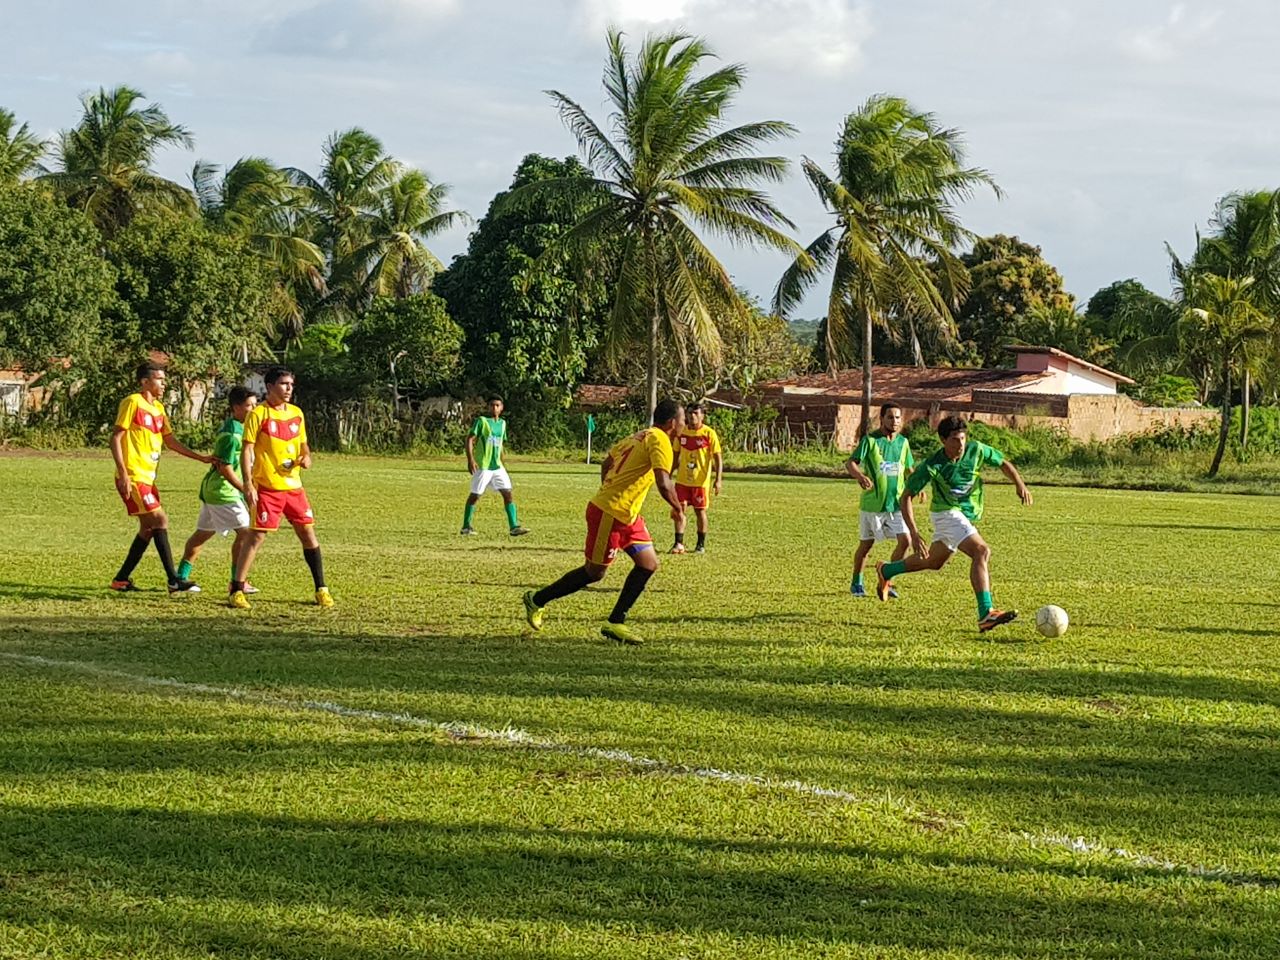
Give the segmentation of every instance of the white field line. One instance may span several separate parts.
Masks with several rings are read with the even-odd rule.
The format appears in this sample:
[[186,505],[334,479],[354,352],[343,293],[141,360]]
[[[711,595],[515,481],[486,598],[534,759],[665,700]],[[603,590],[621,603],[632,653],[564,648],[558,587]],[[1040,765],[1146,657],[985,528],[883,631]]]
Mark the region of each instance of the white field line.
[[[310,711],[345,718],[384,723],[437,732],[454,739],[503,743],[531,750],[608,761],[648,771],[817,797],[866,806],[893,807],[905,816],[936,820],[936,815],[924,814],[904,801],[888,796],[874,798],[798,780],[786,780],[710,767],[698,767],[635,755],[624,750],[559,743],[513,728],[495,730],[460,722],[440,722],[406,713],[396,713],[352,707],[330,701],[298,700],[261,692],[126,672],[87,662],[55,659],[0,651],[0,659],[32,667],[62,669],[142,686],[231,700],[290,711]],[[1121,861],[1140,868],[1220,882],[1235,886],[1280,886],[1280,877],[1240,873],[1224,868],[1182,863],[1104,844],[1081,837],[1047,833],[1009,832],[1005,836],[1035,848],[1054,848]]]

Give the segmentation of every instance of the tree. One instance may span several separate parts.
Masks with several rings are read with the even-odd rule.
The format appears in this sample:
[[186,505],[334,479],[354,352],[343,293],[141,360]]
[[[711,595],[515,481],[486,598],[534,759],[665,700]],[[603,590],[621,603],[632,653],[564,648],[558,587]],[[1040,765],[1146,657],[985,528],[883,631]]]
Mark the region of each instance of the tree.
[[1109,340],[1098,335],[1091,326],[1087,315],[1071,306],[1048,306],[1039,304],[1030,308],[1029,312],[1019,320],[1016,341],[1021,344],[1052,347],[1064,351],[1082,359],[1100,365],[1110,364],[1114,344]]
[[407,386],[420,396],[446,388],[461,367],[462,330],[449,316],[445,301],[431,290],[405,298],[378,298],[345,340],[354,364],[376,379],[385,377],[392,382],[394,400],[398,406],[401,388]]
[[8,110],[0,108],[0,184],[12,184],[29,175],[41,170],[40,161],[48,145],[29,130],[26,122],[15,130],[16,116]]
[[604,85],[612,111],[609,134],[578,103],[558,91],[549,91],[566,126],[574,133],[593,176],[548,179],[530,183],[513,192],[508,203],[534,205],[556,198],[587,201],[587,213],[540,258],[544,263],[568,254],[582,271],[602,249],[618,249],[612,268],[612,303],[603,334],[607,355],[615,361],[639,347],[645,351],[648,410],[656,407],[662,350],[673,349],[684,367],[692,353],[714,367],[721,358],[718,318],[749,311],[724,268],[698,231],[737,243],[774,248],[798,256],[800,248],[778,228],[793,226],[757,184],[782,180],[788,165],[784,157],[755,155],[758,146],[794,134],[794,128],[780,121],[763,121],[726,128],[723,120],[746,76],[742,65],[730,65],[699,75],[697,68],[714,55],[703,40],[676,33],[647,37],[634,59],[629,55],[620,32],[610,31]]
[[1018,336],[1019,320],[1038,308],[1056,309],[1073,308],[1073,298],[1064,289],[1061,274],[1043,258],[1041,248],[1005,235],[977,239],[970,252],[961,258],[970,276],[968,294],[955,317],[960,337],[973,345],[983,366],[993,366],[1008,358],[1004,347]]
[[833,273],[827,307],[826,354],[832,367],[853,357],[855,337],[861,333],[860,357],[863,371],[862,433],[870,430],[874,331],[902,317],[923,318],[947,325],[968,284],[952,248],[970,235],[960,224],[953,205],[981,186],[996,186],[985,170],[964,166],[964,147],[958,130],[941,128],[932,114],[918,112],[905,99],[877,94],[847,117],[837,143],[837,173],[834,179],[812,160],[804,158],[804,174],[836,222],[807,247],[805,259],[798,256],[777,285],[774,310],[785,317],[825,269]]
[[54,185],[72,206],[87,213],[107,238],[111,238],[142,210],[167,210],[193,215],[197,210],[192,194],[180,185],[157,175],[150,169],[156,154],[163,147],[174,145],[190,148],[194,139],[185,127],[172,123],[159,105],[138,106],[144,94],[125,85],[109,90],[101,89],[82,98],[83,115],[76,127],[59,133],[53,152],[59,169],[42,177]]

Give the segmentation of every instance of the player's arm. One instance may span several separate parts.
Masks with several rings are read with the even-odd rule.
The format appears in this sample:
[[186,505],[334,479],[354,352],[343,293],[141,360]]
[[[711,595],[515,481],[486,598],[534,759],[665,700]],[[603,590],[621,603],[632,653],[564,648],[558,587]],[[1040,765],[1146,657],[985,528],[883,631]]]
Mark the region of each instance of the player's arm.
[[300,445],[300,454],[298,460],[298,465],[303,469],[310,469],[312,462],[311,451],[308,443],[304,441]]
[[926,556],[928,552],[928,547],[918,529],[915,520],[911,494],[900,499],[901,514],[904,524],[910,536],[913,552],[921,556]]
[[663,499],[675,510],[680,510],[680,504],[676,493],[674,481],[669,471],[655,467],[653,471],[656,485]]
[[846,468],[849,475],[856,480],[862,489],[869,490],[875,485],[870,477],[861,470],[855,459],[851,458],[846,463]]
[[256,453],[253,442],[245,442],[241,454],[241,475],[242,481],[241,486],[249,512],[254,514],[257,494],[251,479],[256,457]]
[[608,454],[601,464],[600,471],[600,479],[601,483],[604,483],[606,477],[613,466],[613,459],[612,454]]
[[203,463],[210,464],[214,462],[215,458],[209,455],[201,454],[191,450],[178,440],[172,432],[168,432],[163,435],[163,442],[165,447],[183,456]]
[[1005,476],[1014,483],[1015,488],[1022,503],[1027,506],[1031,506],[1033,502],[1032,495],[1020,474],[1012,462],[1006,459],[1001,465],[1000,469]]
[[115,426],[111,435],[109,443],[113,460],[115,464],[115,484],[118,491],[123,498],[128,499],[132,491],[132,483],[128,475],[123,449],[123,440],[125,429]]
[[723,455],[718,449],[714,454],[714,458],[715,476],[713,490],[716,497],[721,493],[723,478]]
[[472,433],[467,436],[465,444],[465,452],[467,460],[468,472],[474,474],[477,468],[474,451],[476,438],[475,434]]
[[225,462],[220,461],[215,464],[215,468],[220,475],[237,490],[243,494],[245,491],[245,486],[233,466]]

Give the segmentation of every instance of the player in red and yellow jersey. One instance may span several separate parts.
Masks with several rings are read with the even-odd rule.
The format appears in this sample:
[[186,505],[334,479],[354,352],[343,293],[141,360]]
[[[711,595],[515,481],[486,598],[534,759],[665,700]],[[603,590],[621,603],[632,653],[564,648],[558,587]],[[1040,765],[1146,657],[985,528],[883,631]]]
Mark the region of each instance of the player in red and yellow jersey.
[[550,602],[572,594],[602,579],[619,551],[626,551],[634,562],[607,623],[600,629],[605,638],[637,646],[643,640],[625,624],[627,614],[660,564],[640,510],[650,488],[656,485],[664,500],[674,509],[679,507],[671,474],[673,459],[672,440],[684,426],[684,410],[675,400],[662,400],[654,410],[653,426],[614,443],[601,467],[601,486],[586,509],[587,535],[585,549],[586,562],[543,589],[524,593],[526,620],[535,631],[541,629],[544,607]]
[[695,553],[704,553],[708,528],[708,511],[712,491],[716,497],[722,491],[723,463],[722,448],[717,432],[705,423],[705,405],[699,402],[689,405],[686,409],[688,424],[674,440],[675,466],[674,476],[680,508],[672,512],[675,528],[675,542],[671,550],[673,554],[685,554],[684,536],[686,525],[685,505],[691,506],[695,512],[698,538]]
[[150,543],[154,543],[164,568],[170,594],[200,592],[195,584],[178,576],[167,534],[167,518],[155,484],[158,462],[164,447],[206,464],[213,458],[193,452],[174,437],[162,402],[167,379],[163,365],[144,362],[136,371],[138,391],[126,397],[119,406],[109,444],[115,465],[115,484],[129,515],[138,519],[140,528],[111,586],[116,591],[135,591],[131,575]]
[[244,609],[250,607],[243,588],[250,568],[268,532],[277,530],[282,516],[289,521],[302,545],[304,557],[313,577],[316,605],[330,608],[334,602],[325,583],[320,546],[314,530],[314,515],[298,471],[310,468],[312,460],[302,411],[291,403],[294,386],[294,374],[284,367],[272,367],[265,372],[266,400],[245,418],[241,464],[246,506],[250,514],[252,534],[242,549],[231,585],[229,605]]

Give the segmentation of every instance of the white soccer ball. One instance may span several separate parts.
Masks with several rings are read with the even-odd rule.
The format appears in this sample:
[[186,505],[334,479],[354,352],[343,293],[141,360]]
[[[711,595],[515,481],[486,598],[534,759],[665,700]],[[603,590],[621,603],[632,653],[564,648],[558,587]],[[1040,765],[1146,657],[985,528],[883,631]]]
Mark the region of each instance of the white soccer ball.
[[1058,638],[1067,632],[1069,621],[1067,612],[1060,607],[1053,605],[1045,605],[1038,610],[1035,617],[1037,630],[1044,636],[1048,638]]

